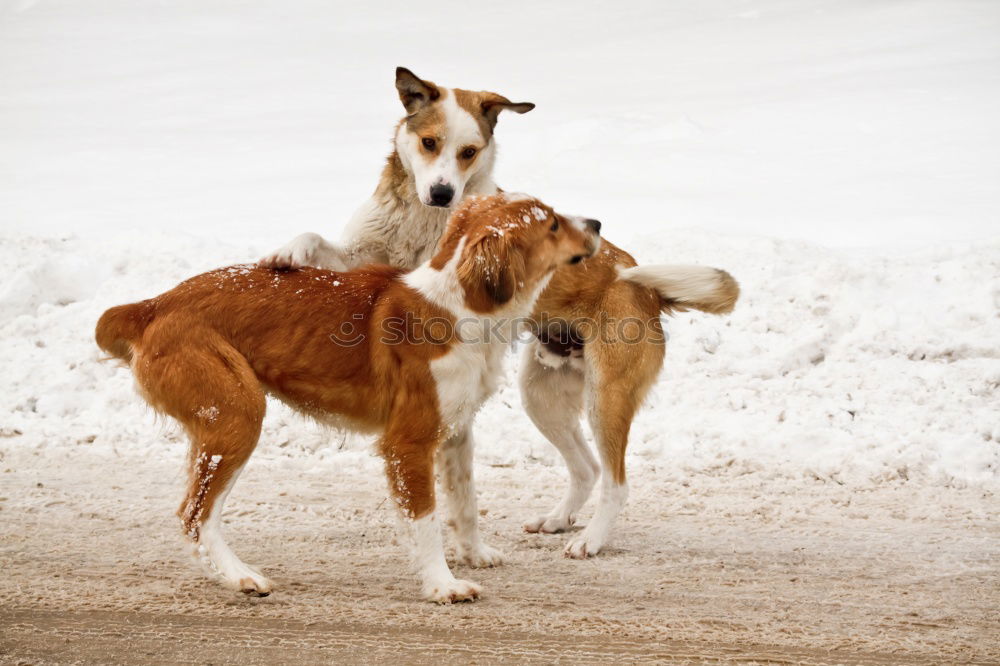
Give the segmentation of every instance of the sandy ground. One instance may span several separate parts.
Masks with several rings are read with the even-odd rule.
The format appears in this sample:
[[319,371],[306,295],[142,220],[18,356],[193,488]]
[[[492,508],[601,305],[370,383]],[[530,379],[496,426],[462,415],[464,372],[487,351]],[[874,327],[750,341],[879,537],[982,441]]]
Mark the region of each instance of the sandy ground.
[[485,538],[511,556],[506,567],[480,571],[458,568],[459,574],[484,584],[485,597],[477,603],[440,607],[417,601],[418,586],[402,549],[394,542],[394,524],[375,459],[358,458],[349,466],[263,454],[249,466],[226,508],[227,530],[236,551],[271,575],[279,587],[268,599],[245,598],[208,582],[184,554],[172,512],[179,492],[182,445],[174,441],[158,460],[70,448],[63,465],[50,466],[35,452],[8,452],[0,465],[0,564],[7,584],[0,588],[0,662],[310,663],[324,661],[489,663],[507,659],[542,662],[679,661],[846,663],[1000,663],[1000,528],[993,519],[997,498],[983,490],[935,488],[904,483],[863,490],[813,479],[777,480],[725,470],[673,486],[660,481],[654,468],[632,476],[633,494],[610,549],[597,558],[580,563],[560,556],[565,537],[525,535],[519,522],[552,504],[562,487],[562,470],[537,464],[478,468]]

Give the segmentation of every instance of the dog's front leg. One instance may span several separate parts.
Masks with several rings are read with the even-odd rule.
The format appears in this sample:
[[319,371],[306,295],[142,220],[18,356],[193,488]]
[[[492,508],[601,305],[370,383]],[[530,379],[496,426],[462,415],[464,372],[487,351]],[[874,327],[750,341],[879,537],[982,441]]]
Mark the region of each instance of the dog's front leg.
[[474,445],[470,424],[444,442],[437,453],[442,484],[445,491],[450,516],[457,542],[457,551],[458,559],[474,567],[490,567],[502,564],[506,558],[502,552],[481,542],[478,526],[477,500],[473,472],[473,459]]
[[422,593],[425,599],[440,604],[447,604],[462,601],[473,601],[481,595],[481,587],[477,584],[467,580],[456,579],[448,567],[444,554],[442,530],[434,511],[420,518],[414,519],[404,515],[404,520],[413,550],[413,561],[422,583]]
[[434,461],[439,429],[436,419],[420,418],[428,413],[436,415],[436,411],[421,403],[421,397],[431,394],[415,385],[408,391],[402,392],[396,406],[397,413],[392,417],[380,444],[381,452],[385,461],[389,490],[399,510],[405,538],[411,545],[413,562],[422,582],[422,591],[425,599],[443,604],[477,599],[482,589],[473,582],[455,579],[445,559],[441,526],[435,514]]
[[350,267],[345,253],[342,249],[326,240],[318,234],[309,232],[300,235],[284,246],[260,260],[259,265],[269,268],[282,269],[296,269],[306,267],[315,267],[338,271],[346,271]]

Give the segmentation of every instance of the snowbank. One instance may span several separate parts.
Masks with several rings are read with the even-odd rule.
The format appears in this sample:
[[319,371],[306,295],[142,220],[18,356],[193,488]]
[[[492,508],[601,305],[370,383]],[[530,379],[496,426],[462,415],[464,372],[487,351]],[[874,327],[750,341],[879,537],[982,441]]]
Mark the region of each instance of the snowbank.
[[[936,485],[996,484],[1000,479],[1000,428],[995,407],[1000,378],[1000,317],[1000,241],[978,246],[956,244],[898,256],[869,256],[790,242],[689,232],[674,233],[666,244],[660,237],[633,240],[641,262],[694,261],[728,268],[740,281],[744,295],[734,314],[720,319],[694,312],[669,321],[671,339],[665,368],[632,432],[629,464],[657,468],[665,483],[677,483],[694,474],[759,474],[769,477],[810,477],[859,485],[915,480]],[[205,242],[191,235],[120,236],[110,243],[75,237],[48,239],[7,235],[0,237],[0,259],[18,277],[6,283],[0,296],[1,371],[7,389],[0,396],[0,449],[31,447],[56,458],[65,446],[156,454],[165,446],[180,446],[184,437],[155,418],[134,393],[130,372],[113,361],[102,361],[92,337],[95,320],[109,306],[154,295],[193,274],[221,264],[253,260],[264,248]],[[477,422],[478,462],[493,465],[562,463],[523,413],[513,378],[517,363],[512,355],[507,379],[498,395],[485,406]],[[325,430],[272,402],[257,456],[340,456],[343,464],[368,464],[370,445],[366,439]]]
[[[395,2],[342,3],[261,1],[245,3],[19,0],[0,4],[0,248],[6,271],[0,282],[0,451],[23,447],[54,461],[68,446],[155,454],[178,434],[159,424],[133,393],[128,370],[99,360],[91,332],[103,308],[161,292],[198,271],[258,258],[304,230],[333,235],[374,187],[400,107],[391,83],[396,64],[447,85],[493,90],[539,105],[532,113],[500,119],[497,181],[507,189],[531,192],[560,209],[602,219],[607,236],[648,262],[704,263],[729,269],[742,283],[744,298],[728,319],[688,314],[672,321],[667,366],[633,428],[629,464],[659,469],[666,484],[697,474],[808,477],[844,483],[996,484],[1000,473],[1000,319],[1000,244],[995,240],[1000,208],[1000,39],[1000,5],[960,0],[949,2],[790,1],[634,2],[609,11],[606,3],[507,3],[491,6],[444,0],[429,11],[405,12]],[[556,455],[528,423],[509,381],[478,419],[481,464],[558,463]],[[273,404],[258,455],[333,457],[342,464],[373,464],[365,441],[325,431]]]

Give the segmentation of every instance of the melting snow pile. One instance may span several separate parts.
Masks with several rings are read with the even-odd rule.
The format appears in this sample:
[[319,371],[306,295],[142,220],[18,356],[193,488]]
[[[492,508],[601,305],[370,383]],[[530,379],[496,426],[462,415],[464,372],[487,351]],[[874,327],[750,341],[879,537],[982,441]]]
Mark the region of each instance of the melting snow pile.
[[[673,233],[669,243],[641,236],[621,244],[635,249],[640,262],[684,261],[726,267],[741,283],[744,296],[728,318],[688,313],[669,320],[670,342],[664,371],[633,426],[629,465],[654,466],[668,483],[696,474],[747,474],[812,478],[862,485],[905,481],[947,485],[996,484],[1000,477],[1000,426],[995,405],[1000,394],[1000,242],[978,246],[957,244],[893,255],[823,249],[795,242],[724,236],[691,231]],[[19,235],[0,236],[0,257],[13,274],[0,291],[0,368],[6,389],[0,397],[0,450],[27,447],[55,460],[67,446],[155,455],[166,446],[183,446],[183,435],[156,418],[134,392],[130,371],[115,362],[103,361],[92,337],[95,322],[105,308],[157,294],[196,272],[257,257],[265,248],[206,243],[190,236],[122,236],[110,244],[73,237],[58,240]],[[516,356],[512,354],[501,390],[477,418],[478,462],[485,464],[560,464],[558,455],[535,430],[521,408],[515,382]],[[313,456],[347,463],[375,464],[368,439],[326,430],[272,401],[257,456]]]
[[[573,7],[573,30],[566,30],[567,4],[516,2],[502,11],[468,3],[404,16],[393,3],[370,3],[353,14],[332,3],[209,3],[193,0],[152,3],[23,0],[0,4],[0,321],[0,450],[35,449],[46,465],[72,446],[156,456],[184,438],[152,414],[135,395],[129,370],[99,359],[92,328],[104,308],[157,294],[202,271],[255,260],[306,230],[333,236],[375,186],[401,106],[393,84],[393,67],[402,64],[443,85],[490,90],[538,104],[529,115],[504,114],[497,125],[496,181],[508,191],[523,190],[561,211],[601,219],[607,237],[648,263],[699,263],[726,268],[740,281],[744,295],[731,317],[686,314],[671,320],[667,365],[633,427],[628,464],[653,468],[667,484],[698,474],[801,478],[860,485],[901,483],[997,485],[1000,474],[1000,242],[970,242],[995,237],[1000,203],[1000,4],[961,0],[933,2],[632,2],[608,21],[601,8]],[[520,409],[511,355],[508,379],[478,417],[478,462],[485,464],[562,464]],[[256,459],[291,455],[377,466],[366,439],[329,432],[272,403]],[[491,48],[455,56],[453,39],[427,40],[427,34],[461,34],[472,24],[481,43],[518,43],[499,59]],[[821,249],[884,246],[884,250]]]

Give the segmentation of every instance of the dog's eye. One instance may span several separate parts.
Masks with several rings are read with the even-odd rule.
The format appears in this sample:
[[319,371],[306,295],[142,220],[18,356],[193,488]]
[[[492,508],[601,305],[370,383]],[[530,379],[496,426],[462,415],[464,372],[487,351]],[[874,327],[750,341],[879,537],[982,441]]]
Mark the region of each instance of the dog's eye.
[[477,154],[477,149],[473,147],[468,147],[461,152],[461,157],[465,159],[471,159]]
[[559,226],[559,221],[555,220],[551,226],[550,229],[552,232],[556,232],[558,230]]
[[436,146],[436,141],[434,138],[426,137],[422,139],[423,146],[428,150],[434,150]]

